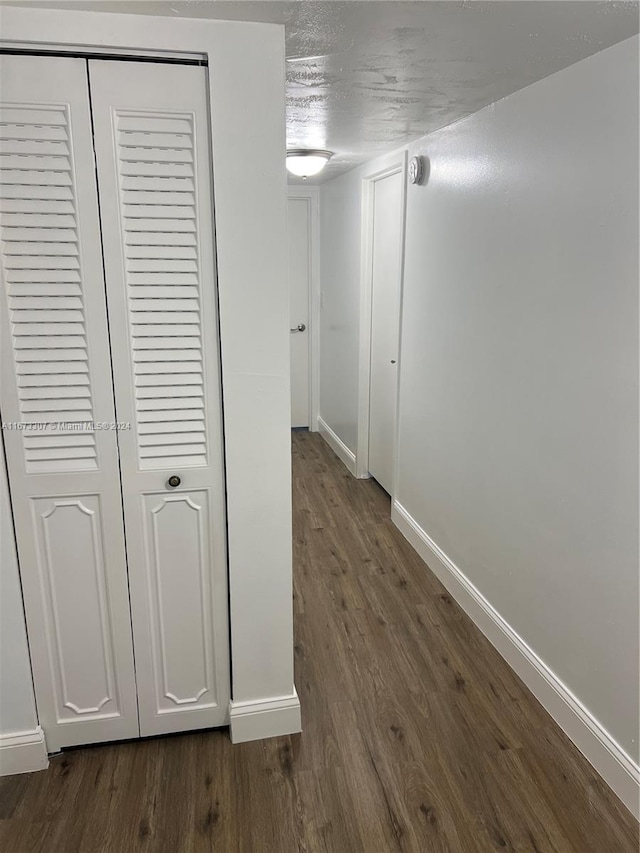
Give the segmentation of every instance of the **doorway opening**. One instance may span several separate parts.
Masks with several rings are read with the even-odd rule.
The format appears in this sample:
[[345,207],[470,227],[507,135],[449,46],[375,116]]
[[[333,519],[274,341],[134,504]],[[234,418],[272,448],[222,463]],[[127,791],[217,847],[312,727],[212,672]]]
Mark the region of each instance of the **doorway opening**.
[[287,204],[288,271],[290,310],[291,405],[291,429],[302,429],[317,430],[319,403],[319,232],[319,191],[317,187],[305,187],[289,186]]

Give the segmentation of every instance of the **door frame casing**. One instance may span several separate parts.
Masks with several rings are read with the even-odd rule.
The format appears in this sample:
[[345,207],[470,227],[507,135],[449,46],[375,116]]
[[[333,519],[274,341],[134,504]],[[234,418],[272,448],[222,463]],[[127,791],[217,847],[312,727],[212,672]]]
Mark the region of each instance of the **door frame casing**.
[[301,186],[290,184],[287,187],[287,199],[296,199],[308,201],[309,217],[309,335],[309,431],[313,432],[318,431],[320,375],[320,258],[319,209],[320,199],[319,186]]
[[[88,11],[2,7],[1,49],[127,54],[139,57],[175,58],[180,54],[208,60],[209,130],[213,153],[213,183],[225,439],[227,549],[231,654],[231,734],[234,741],[292,733],[300,730],[299,702],[293,681],[293,646],[290,449],[283,437],[289,433],[289,347],[284,335],[289,309],[286,282],[286,233],[284,83],[284,28],[278,25],[174,18]],[[256,433],[252,422],[258,405],[267,428]],[[261,151],[261,180],[257,183],[250,165]],[[252,251],[247,251],[246,234],[252,234]],[[238,113],[237,100],[245,107]]]
[[361,179],[361,261],[359,345],[358,404],[358,423],[356,457],[356,476],[361,479],[370,477],[369,466],[370,389],[371,365],[373,280],[374,200],[374,191],[376,182],[396,174],[402,174],[399,268],[398,267],[399,295],[398,352],[397,361],[398,376],[394,418],[393,465],[393,477],[392,498],[397,490],[398,405],[401,373],[401,344],[404,256],[406,221],[407,167],[407,149],[402,149],[368,164],[370,170]]

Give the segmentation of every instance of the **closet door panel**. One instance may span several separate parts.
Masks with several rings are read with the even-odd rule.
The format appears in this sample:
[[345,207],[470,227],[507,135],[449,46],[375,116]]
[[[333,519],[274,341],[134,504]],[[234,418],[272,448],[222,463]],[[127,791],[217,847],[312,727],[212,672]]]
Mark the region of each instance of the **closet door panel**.
[[[132,423],[132,430],[120,438],[126,527],[141,726],[143,735],[220,725],[227,721],[229,690],[228,632],[221,413],[206,80],[204,68],[97,61],[89,63],[101,208],[118,417]],[[181,479],[174,489],[167,482],[174,475]]]
[[81,59],[16,56],[0,56],[2,83],[0,113],[0,201],[2,349],[2,418],[8,426],[3,432],[10,473],[12,499],[39,717],[50,752],[62,746],[138,736],[138,727],[116,432],[97,428],[98,423],[109,426],[115,421],[87,81],[86,64]]
[[209,515],[207,492],[191,490],[187,493],[168,494],[164,492],[144,495],[145,539],[151,567],[149,597],[154,604],[157,617],[152,623],[152,644],[156,651],[154,682],[156,687],[155,703],[160,713],[170,713],[177,707],[197,706],[201,699],[215,688],[215,680],[212,596],[209,547],[207,526]]
[[54,677],[59,695],[58,715],[60,720],[72,721],[78,717],[101,713],[117,713],[116,676],[108,627],[109,623],[105,580],[103,515],[99,495],[84,495],[61,498],[40,498],[32,500],[32,510],[37,531],[38,562],[47,604],[47,614],[55,639],[56,648]]

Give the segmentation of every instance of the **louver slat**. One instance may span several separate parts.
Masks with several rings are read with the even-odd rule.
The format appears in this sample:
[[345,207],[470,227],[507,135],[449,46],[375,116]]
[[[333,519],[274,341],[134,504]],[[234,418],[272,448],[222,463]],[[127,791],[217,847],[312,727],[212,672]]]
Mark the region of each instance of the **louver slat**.
[[59,299],[54,296],[45,295],[37,296],[30,294],[22,295],[19,290],[16,296],[15,291],[11,290],[10,295],[11,307],[15,310],[40,310],[49,309],[53,310],[70,309],[82,309],[82,301],[78,296],[74,295],[63,294]]
[[50,271],[53,270],[75,270],[79,269],[79,262],[76,257],[68,256],[54,256],[52,255],[39,257],[36,255],[16,255],[5,255],[5,267],[12,269],[22,269],[33,271],[42,269]]
[[[79,255],[77,243],[64,243],[60,244],[47,242],[45,245],[33,240],[23,242],[12,240],[11,244],[6,253],[8,257],[14,258],[21,256],[26,256],[36,258],[40,256],[48,257],[57,256],[62,256],[66,259]],[[4,237],[5,240],[9,238]]]
[[164,133],[160,132],[155,129],[151,132],[137,131],[126,131],[121,126],[121,138],[122,145],[124,152],[128,148],[140,148],[153,150],[160,149],[183,149],[189,152],[189,156],[191,161],[192,146],[192,142],[189,125],[185,128],[187,132],[182,134],[176,132]]
[[177,177],[173,178],[169,176],[160,177],[136,175],[132,176],[123,175],[122,180],[122,185],[123,191],[131,190],[140,191],[165,192],[171,191],[184,192],[193,192],[196,187],[192,178]]
[[202,368],[198,360],[191,360],[187,353],[186,358],[183,352],[180,361],[165,361],[152,363],[141,361],[136,366],[136,375],[139,376],[147,374],[152,375],[163,374],[192,373],[202,374]]
[[170,374],[152,375],[144,374],[136,377],[136,386],[140,388],[152,388],[158,386],[170,387],[171,384],[176,383],[187,386],[193,385],[202,386],[202,377],[201,373],[182,373],[178,374],[172,373]]
[[[137,337],[133,343],[133,349],[137,351],[145,349],[154,350],[160,349],[168,351],[172,349],[180,349],[185,348],[198,350],[202,347],[199,338],[159,337],[153,337]],[[136,358],[139,356],[136,351]]]
[[13,345],[15,350],[24,349],[30,350],[35,349],[49,351],[61,348],[86,348],[86,340],[83,323],[55,322],[55,329],[46,324],[30,323],[21,322],[14,325],[13,330]]
[[[70,152],[68,107],[46,109],[14,107],[2,109],[0,130],[0,237],[2,241],[2,263],[12,326],[12,340],[21,420],[29,426],[23,430],[24,459],[27,473],[48,473],[97,469],[97,463],[84,310],[74,178]],[[75,428],[64,428],[67,421]]]
[[5,185],[35,185],[39,187],[70,187],[72,183],[70,173],[57,171],[46,171],[43,163],[40,170],[36,168],[32,170],[27,166],[26,161],[19,166],[14,167],[5,162],[3,165],[3,173],[0,177],[0,184]]
[[[20,299],[11,299],[12,315],[13,323],[20,324],[30,323],[35,324],[46,324],[46,329],[52,324],[57,324],[63,321],[71,323],[82,323],[84,318],[83,310],[63,310],[59,309],[49,310],[44,309],[24,310],[22,308]],[[44,331],[45,327],[39,328],[34,327],[36,330],[34,334]],[[29,326],[22,326],[22,328],[33,328]]]
[[180,259],[191,260],[195,261],[197,258],[197,252],[195,248],[191,247],[178,247],[173,245],[168,253],[166,246],[162,246],[140,245],[130,244],[127,251],[128,258],[145,260],[152,259],[157,259],[173,261]]
[[81,362],[83,372],[86,368],[85,364],[87,357],[87,353],[86,349],[79,348],[75,349],[59,348],[52,353],[48,350],[42,350],[36,349],[26,350],[20,354],[20,362],[24,367],[25,371],[27,371],[31,363],[41,363],[43,359],[47,359],[47,363],[54,366],[60,361],[66,361]]
[[158,178],[167,177],[179,177],[192,178],[194,174],[192,164],[188,163],[159,162],[147,160],[148,161],[137,161],[119,162],[122,176],[141,177],[154,177]]
[[186,273],[181,271],[171,270],[138,273],[133,271],[129,272],[128,279],[131,285],[152,285],[156,284],[168,286],[171,285],[198,285],[198,275],[196,271]]
[[19,376],[18,383],[19,387],[24,388],[32,387],[36,388],[41,387],[52,387],[61,386],[65,387],[80,386],[88,386],[89,382],[88,374],[84,373],[69,373],[65,375],[46,374],[32,374]]
[[53,186],[18,184],[3,184],[2,195],[5,199],[16,199],[21,200],[26,199],[67,201],[74,199],[71,188],[67,186]]
[[[195,235],[192,233],[143,232],[132,230],[125,235],[127,247],[144,247],[145,251],[150,247],[162,247],[162,252],[171,254],[171,250],[173,246],[187,248],[191,247],[195,249],[196,243]],[[140,257],[140,255],[131,254],[131,257]]]
[[[194,286],[172,284],[167,286],[157,285],[148,285],[135,296],[137,309],[146,310],[152,310],[156,307],[160,310],[169,310],[175,307],[180,310],[190,310],[196,306],[198,301],[198,287]],[[158,303],[153,305],[150,303]]]
[[61,374],[67,375],[74,373],[81,373],[86,375],[86,368],[81,361],[67,361],[55,360],[46,362],[38,361],[24,361],[18,367],[18,376],[53,374],[57,376]]
[[[69,283],[80,282],[80,274],[78,270],[59,269],[45,268],[41,269],[27,268],[15,268],[12,274],[12,283],[38,283],[42,282],[51,284],[56,283]],[[47,263],[48,259],[43,257],[37,260],[43,263]]]
[[[164,220],[173,219],[185,219],[192,220],[194,215],[193,207],[185,204],[179,205],[170,204],[161,198],[157,203],[151,204],[124,204],[124,215],[133,219],[146,217],[150,218]],[[162,196],[161,192],[153,195]]]
[[191,418],[202,417],[203,407],[203,402],[201,398],[189,398],[175,399],[171,397],[163,398],[158,396],[147,399],[137,398],[138,421],[141,422],[147,421],[147,412],[164,412],[179,413],[187,417],[187,410]]
[[32,205],[32,210],[27,213],[4,213],[0,214],[0,224],[4,227],[11,228],[11,227],[28,229],[33,228],[58,228],[63,229],[68,228],[75,229],[76,224],[75,217],[69,214],[45,213],[43,214],[38,211],[39,204],[37,202]]
[[70,164],[69,157],[64,155],[56,156],[30,154],[26,152],[23,154],[7,154],[0,152],[3,169],[22,171],[26,171],[30,170],[39,173],[45,171],[55,174],[51,175],[52,180],[58,180],[58,175],[54,173],[70,174]]
[[5,196],[0,198],[0,215],[13,214],[73,214],[74,209],[71,200],[51,199],[40,199],[31,197],[27,198],[12,198]]
[[120,210],[125,257],[129,323],[133,359],[138,458],[141,469],[207,465],[204,382],[201,341],[201,285],[197,250],[199,237],[196,210],[194,131],[192,116],[159,116],[119,114],[117,118],[118,166],[121,191]]
[[192,139],[192,127],[190,117],[186,118],[165,118],[160,116],[146,117],[142,115],[123,115],[119,115],[118,124],[119,129],[125,137],[127,132],[147,132],[157,134],[163,133],[180,134],[186,134]]
[[162,205],[191,206],[193,199],[190,191],[173,191],[161,189],[154,191],[127,190],[123,192],[123,201],[125,205],[137,206],[138,205],[153,205],[157,203]]
[[204,422],[196,420],[181,421],[169,419],[166,412],[164,415],[159,415],[157,420],[139,424],[139,431],[141,438],[148,434],[169,433],[175,434],[181,432],[196,432],[204,430]]

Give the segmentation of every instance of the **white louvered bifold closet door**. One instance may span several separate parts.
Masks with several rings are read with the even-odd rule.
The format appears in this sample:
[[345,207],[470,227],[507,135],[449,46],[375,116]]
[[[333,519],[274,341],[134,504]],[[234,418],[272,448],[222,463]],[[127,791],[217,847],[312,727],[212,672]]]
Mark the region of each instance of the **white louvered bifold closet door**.
[[116,431],[97,428],[97,422],[110,426],[115,420],[86,67],[82,59],[4,56],[0,57],[0,201],[2,348],[2,416],[38,710],[49,752],[68,745],[138,736],[138,728]]
[[[206,71],[202,67],[95,60],[89,64],[118,418],[132,423],[131,431],[119,434],[141,733],[145,735],[220,725],[227,721],[229,693],[228,632],[220,371],[219,367]],[[168,484],[172,475],[181,479],[174,489]]]

